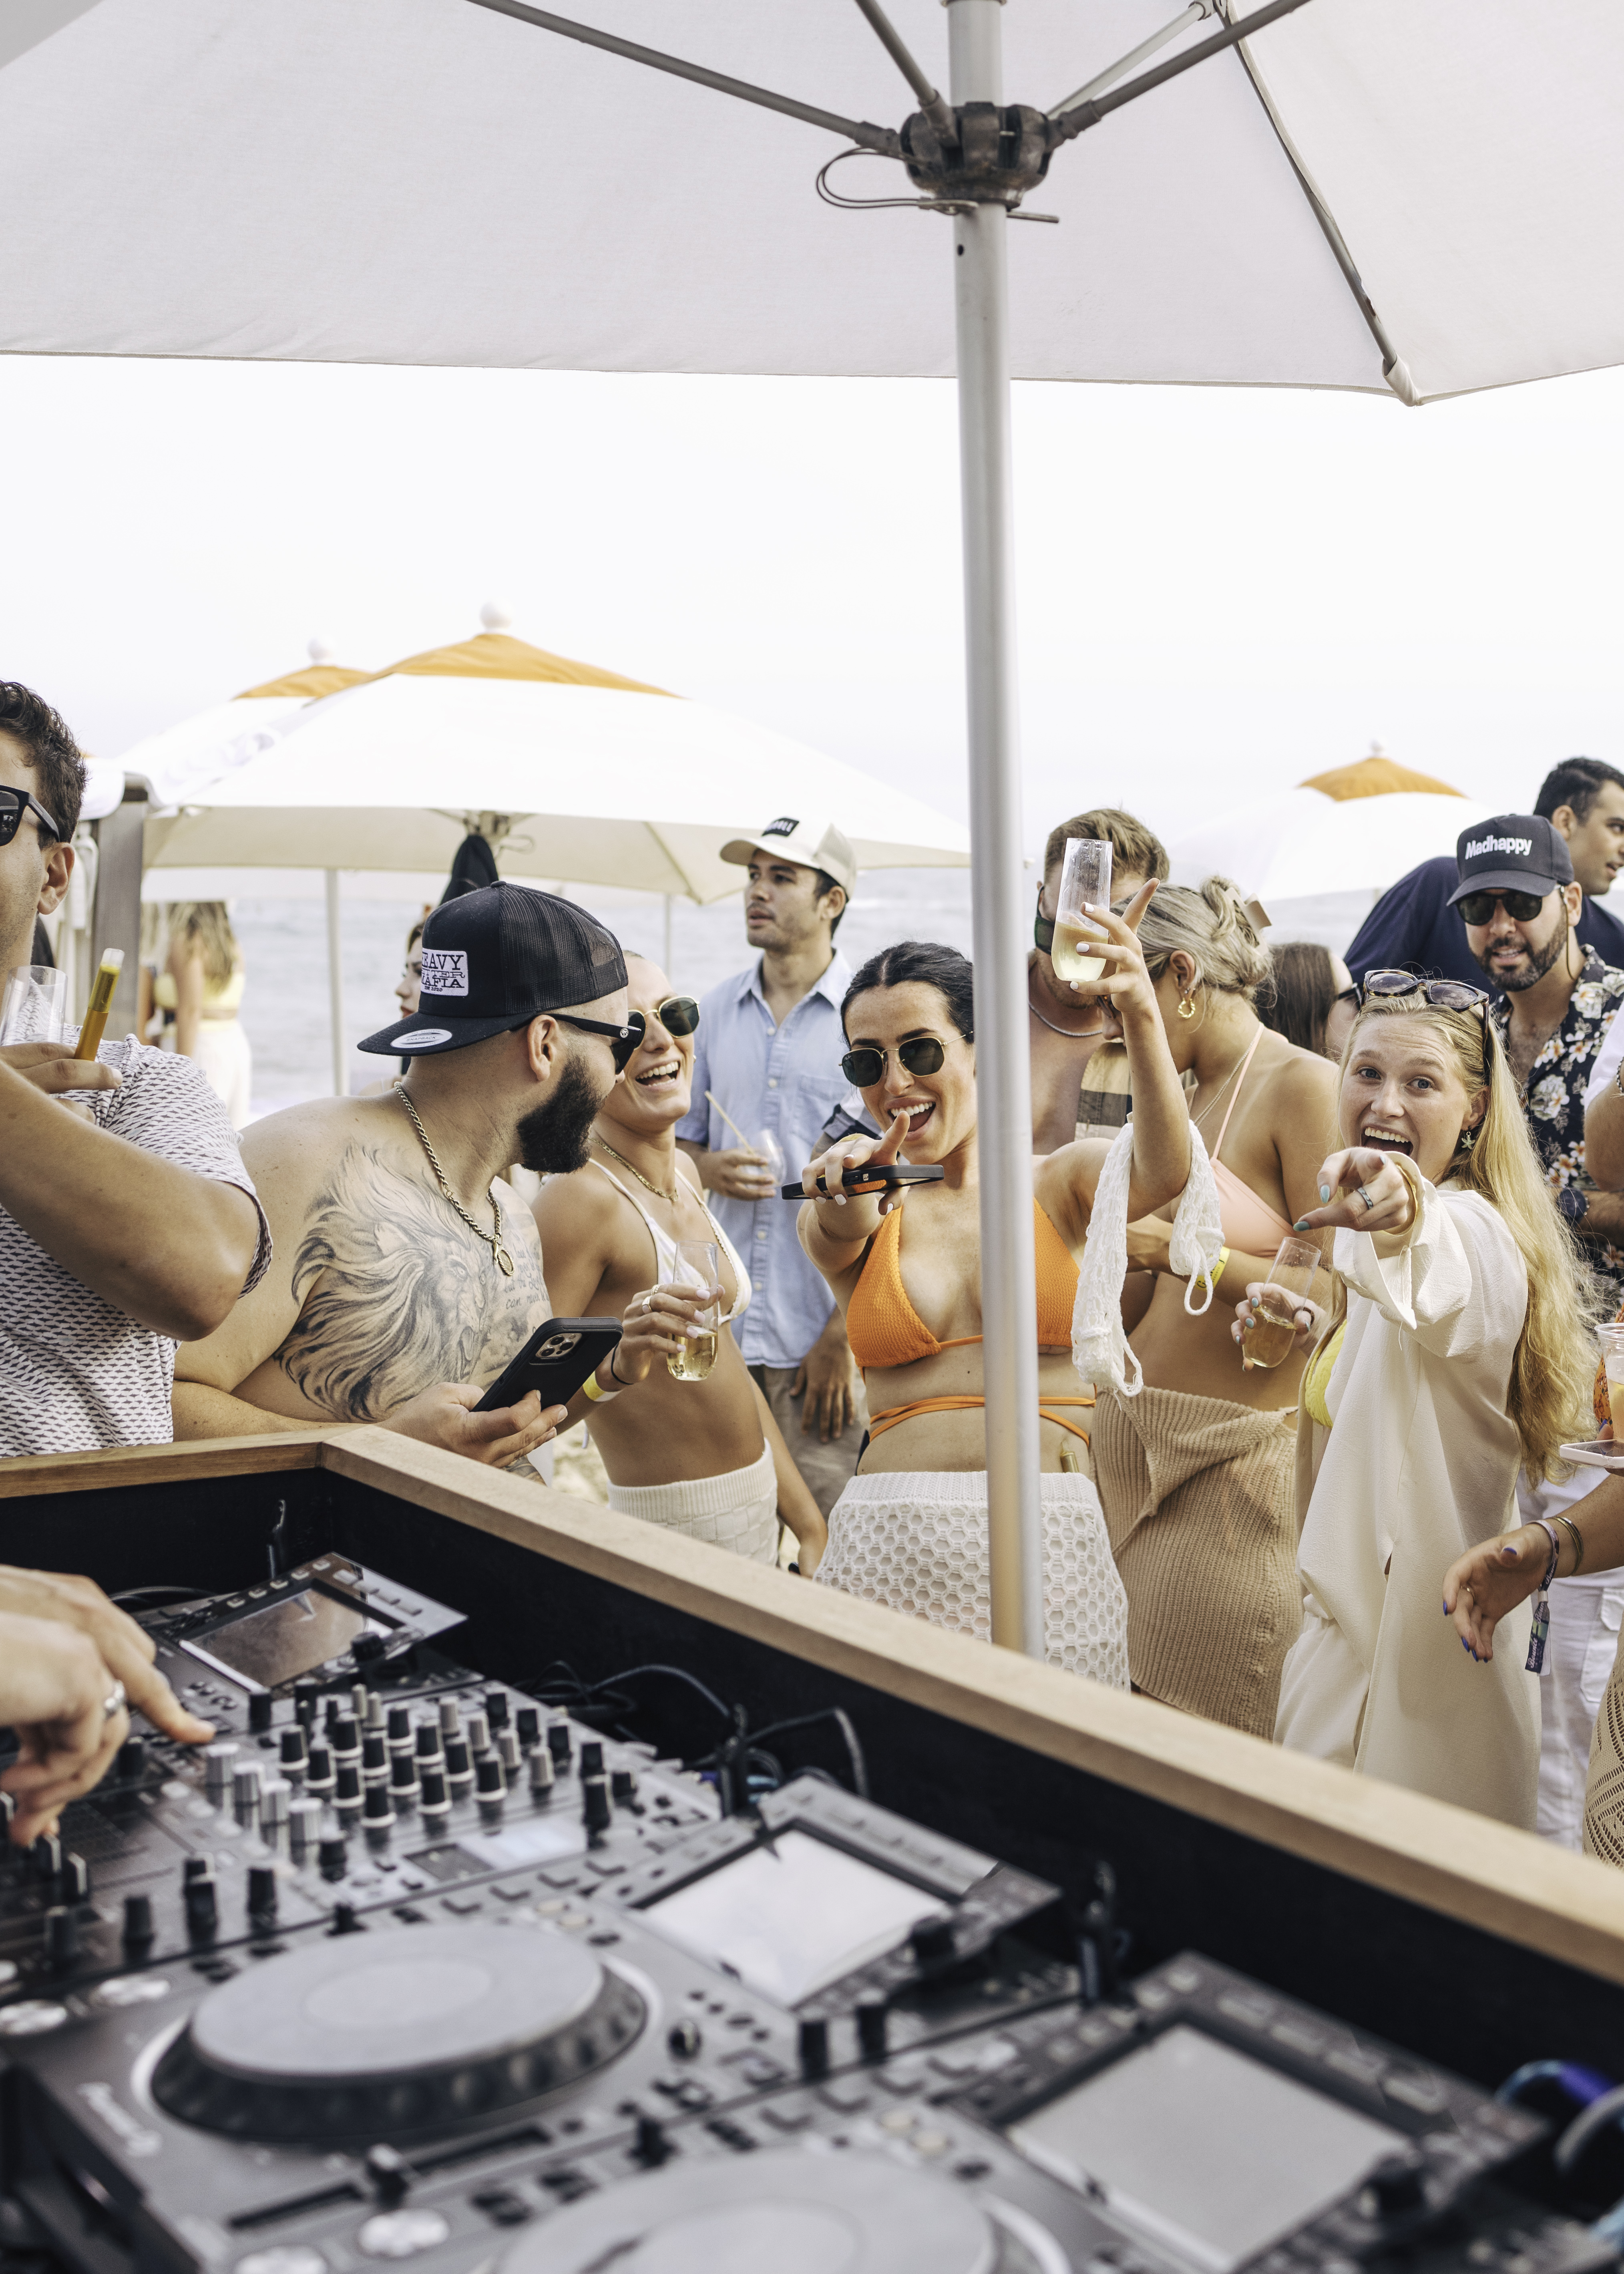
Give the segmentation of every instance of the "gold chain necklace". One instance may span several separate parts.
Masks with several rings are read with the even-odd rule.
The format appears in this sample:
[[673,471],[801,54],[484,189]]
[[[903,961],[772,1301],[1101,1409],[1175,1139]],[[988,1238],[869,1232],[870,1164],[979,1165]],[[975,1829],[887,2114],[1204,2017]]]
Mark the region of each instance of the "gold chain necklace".
[[680,1206],[681,1178],[678,1178],[679,1190],[666,1192],[643,1175],[634,1163],[605,1140],[595,1129],[591,1133],[603,1150],[618,1162],[646,1189],[674,1209]]
[[1070,1030],[1057,1026],[1045,1016],[1033,999],[1031,980],[1029,975],[1028,989],[1028,1009],[1048,1030],[1067,1039],[1090,1039],[1098,1035],[1098,1028],[1085,1030]]
[[451,1187],[422,1123],[399,1079],[394,1085],[395,1091],[407,1111],[446,1200],[471,1231],[492,1247],[494,1262],[505,1276],[513,1276],[515,1263],[502,1240],[502,1212],[492,1186],[487,1191],[495,1218],[495,1232],[486,1232],[460,1203]]

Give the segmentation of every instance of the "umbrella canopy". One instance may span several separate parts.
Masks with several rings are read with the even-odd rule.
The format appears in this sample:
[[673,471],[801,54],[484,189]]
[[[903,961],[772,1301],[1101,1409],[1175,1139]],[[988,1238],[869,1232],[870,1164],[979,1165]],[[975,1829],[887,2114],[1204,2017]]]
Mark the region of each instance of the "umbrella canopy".
[[247,690],[229,702],[215,704],[134,744],[117,762],[117,772],[144,777],[151,787],[154,804],[174,804],[246,762],[267,744],[271,728],[310,703],[363,681],[365,673],[333,663],[330,651],[320,640],[312,640],[310,665]]
[[499,631],[412,658],[360,683],[260,723],[259,752],[147,828],[147,865],[445,871],[469,829],[478,828],[498,845],[505,875],[680,893],[705,903],[739,892],[742,871],[720,859],[720,846],[780,812],[801,813],[813,802],[848,834],[862,867],[968,866],[971,848],[965,826],[816,749],[761,727],[585,665],[570,663]]
[[[21,0],[21,52],[2,73],[0,343],[15,350],[614,369],[896,374],[951,373],[955,360],[944,230],[908,212],[842,214],[812,197],[812,175],[841,146],[836,137],[448,0]],[[1027,377],[1381,387],[1390,356],[1399,387],[1423,398],[1620,360],[1624,345],[1624,25],[1611,0],[1317,0],[1057,154],[1032,204],[1064,224],[1013,231],[1013,369]],[[850,0],[763,8],[757,0],[560,0],[565,12],[855,119],[894,124],[916,103]],[[1004,99],[1049,108],[1177,15],[1177,0],[1019,0],[1005,11]],[[938,0],[891,0],[897,27],[931,74],[947,75]],[[840,168],[832,184],[856,197],[909,197],[901,167],[868,159]],[[1167,56],[1214,31],[1192,15]]]
[[1454,853],[1459,833],[1490,810],[1440,781],[1397,764],[1377,747],[1365,760],[1311,778],[1293,788],[1246,804],[1182,836],[1169,847],[1176,881],[1194,883],[1214,873],[1229,876],[1267,907],[1289,900],[1365,890],[1377,895],[1421,861]]

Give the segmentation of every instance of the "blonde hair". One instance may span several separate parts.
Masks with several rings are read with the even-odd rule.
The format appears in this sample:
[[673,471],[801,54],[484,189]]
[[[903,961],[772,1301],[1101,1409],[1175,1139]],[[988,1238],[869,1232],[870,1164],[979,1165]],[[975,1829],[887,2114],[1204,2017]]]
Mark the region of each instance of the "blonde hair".
[[165,912],[170,949],[179,948],[184,954],[200,953],[207,983],[218,988],[228,984],[240,963],[240,951],[224,901],[187,901],[168,904]]
[[1272,977],[1272,966],[1237,887],[1227,878],[1213,875],[1197,889],[1161,885],[1152,899],[1139,925],[1139,936],[1152,981],[1159,979],[1176,950],[1189,954],[1196,966],[1196,984],[1243,997],[1249,1002]]
[[1362,1027],[1371,1019],[1401,1015],[1430,1030],[1447,1045],[1470,1098],[1487,1092],[1485,1111],[1475,1130],[1464,1129],[1445,1175],[1485,1198],[1509,1229],[1527,1270],[1527,1306],[1511,1367],[1506,1409],[1519,1433],[1528,1469],[1534,1479],[1568,1472],[1557,1450],[1589,1405],[1594,1360],[1590,1337],[1596,1321],[1575,1243],[1556,1208],[1530,1137],[1520,1097],[1500,1043],[1487,1039],[1485,1010],[1455,1011],[1401,997],[1367,999],[1354,1024],[1341,1059],[1344,1076]]

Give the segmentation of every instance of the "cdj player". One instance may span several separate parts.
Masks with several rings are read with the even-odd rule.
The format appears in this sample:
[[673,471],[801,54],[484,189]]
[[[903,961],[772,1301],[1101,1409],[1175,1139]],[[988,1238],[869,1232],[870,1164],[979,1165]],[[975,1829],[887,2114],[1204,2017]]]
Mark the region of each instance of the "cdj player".
[[262,1586],[148,1615],[164,1672],[221,1733],[202,1752],[132,1737],[110,1782],[64,1813],[61,1835],[0,1864],[0,2236],[34,2240],[76,2274],[337,2274],[410,2259],[432,2274],[1128,2274],[1593,2273],[1612,2250],[1513,2190],[1541,2122],[1194,1955],[1154,1969],[1113,2002],[1084,2006],[1077,1971],[1021,1937],[1055,1931],[1059,1890],[807,1774],[729,1817],[703,1777],[463,1668],[444,1653],[459,1615],[342,1556],[327,1555]]

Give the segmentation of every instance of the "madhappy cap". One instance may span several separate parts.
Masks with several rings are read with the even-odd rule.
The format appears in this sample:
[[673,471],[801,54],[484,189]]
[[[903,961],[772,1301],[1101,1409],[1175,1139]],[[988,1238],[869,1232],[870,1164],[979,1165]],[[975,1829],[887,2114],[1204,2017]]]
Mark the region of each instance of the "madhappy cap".
[[361,1041],[360,1050],[382,1055],[402,1052],[414,1057],[445,1054],[516,1028],[540,1013],[587,1004],[627,985],[627,972],[620,947],[612,933],[579,906],[558,896],[500,881],[441,905],[428,917],[422,937],[423,974],[419,1010]]
[[1447,902],[1452,906],[1471,892],[1486,890],[1536,892],[1541,897],[1575,879],[1571,860],[1564,838],[1545,817],[1515,813],[1495,816],[1462,832],[1457,840],[1458,885]]
[[760,852],[827,873],[852,896],[858,873],[858,861],[849,840],[831,823],[781,815],[770,821],[756,837],[731,840],[721,847],[720,858],[730,864],[747,866],[754,854]]

